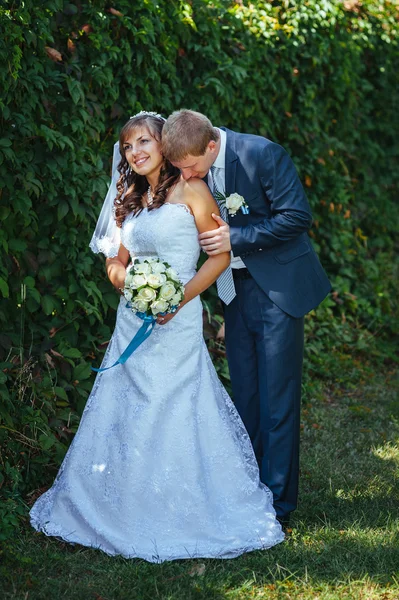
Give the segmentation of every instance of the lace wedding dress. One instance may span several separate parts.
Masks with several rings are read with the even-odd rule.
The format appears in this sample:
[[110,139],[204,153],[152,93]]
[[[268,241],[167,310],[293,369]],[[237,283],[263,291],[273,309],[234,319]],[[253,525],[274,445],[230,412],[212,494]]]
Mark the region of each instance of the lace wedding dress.
[[[182,308],[170,322],[163,326],[156,325],[151,335],[125,363],[98,375],[84,411],[79,428],[52,487],[38,499],[31,511],[31,521],[34,528],[67,541],[101,549],[110,555],[120,554],[128,558],[139,557],[151,562],[198,557],[232,558],[251,550],[268,548],[282,541],[284,537],[272,505],[272,494],[259,480],[258,468],[249,438],[239,416],[216,374],[203,340],[201,303],[198,296]],[[152,211],[145,210],[137,217],[130,216],[125,220],[121,234],[122,242],[133,257],[157,256],[171,264],[185,283],[194,276],[200,250],[193,216],[184,205],[166,204]],[[143,323],[120,299],[115,330],[103,361],[102,367],[114,364]]]

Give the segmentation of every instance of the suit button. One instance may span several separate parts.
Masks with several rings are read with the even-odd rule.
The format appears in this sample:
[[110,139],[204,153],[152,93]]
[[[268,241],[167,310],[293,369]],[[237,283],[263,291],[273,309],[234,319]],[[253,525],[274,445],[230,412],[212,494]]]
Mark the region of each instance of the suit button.
[[259,250],[259,252],[263,250],[261,247]]

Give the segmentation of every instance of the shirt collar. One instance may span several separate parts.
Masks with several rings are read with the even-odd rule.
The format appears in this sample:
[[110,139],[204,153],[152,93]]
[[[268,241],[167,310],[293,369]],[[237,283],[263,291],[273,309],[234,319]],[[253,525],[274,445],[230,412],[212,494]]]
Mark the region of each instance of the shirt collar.
[[214,163],[213,164],[214,167],[219,168],[225,169],[226,146],[226,142],[227,138],[226,133],[224,130],[218,129],[220,136],[221,143],[219,152],[217,157]]

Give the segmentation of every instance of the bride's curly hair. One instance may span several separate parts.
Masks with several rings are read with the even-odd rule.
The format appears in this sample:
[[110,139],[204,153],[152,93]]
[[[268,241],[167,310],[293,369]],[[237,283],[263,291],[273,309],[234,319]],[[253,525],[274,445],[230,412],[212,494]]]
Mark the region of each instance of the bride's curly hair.
[[[161,117],[149,115],[138,115],[127,122],[121,130],[119,140],[119,147],[121,156],[121,160],[117,168],[120,174],[117,184],[117,195],[114,201],[115,211],[115,219],[118,227],[122,227],[122,224],[128,214],[132,213],[135,215],[139,215],[143,208],[142,203],[142,196],[147,193],[148,187],[148,183],[146,177],[135,173],[130,167],[127,161],[123,145],[135,129],[142,127],[147,128],[150,134],[156,141],[161,142],[161,138],[164,121]],[[148,210],[154,210],[160,207],[165,203],[168,190],[177,182],[180,177],[180,171],[169,162],[168,160],[164,159],[159,178],[158,183],[154,191],[152,204],[148,206]]]

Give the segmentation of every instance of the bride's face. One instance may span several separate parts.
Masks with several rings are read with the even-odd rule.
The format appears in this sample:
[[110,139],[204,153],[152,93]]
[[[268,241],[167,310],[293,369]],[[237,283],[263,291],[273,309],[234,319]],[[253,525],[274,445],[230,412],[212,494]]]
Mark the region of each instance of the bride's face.
[[154,138],[146,127],[139,127],[132,131],[124,142],[123,146],[126,158],[131,168],[138,174],[147,177],[150,175],[159,174],[163,161],[163,156],[161,153],[161,143]]

